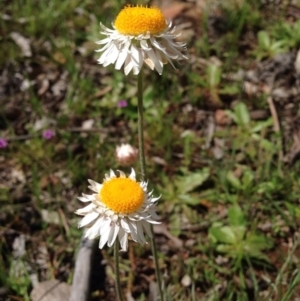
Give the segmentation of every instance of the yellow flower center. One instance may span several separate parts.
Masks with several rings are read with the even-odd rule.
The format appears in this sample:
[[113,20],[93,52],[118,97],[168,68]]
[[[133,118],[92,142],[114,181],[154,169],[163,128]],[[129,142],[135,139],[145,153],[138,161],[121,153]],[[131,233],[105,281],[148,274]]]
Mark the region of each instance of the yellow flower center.
[[153,7],[135,7],[127,6],[121,10],[116,19],[114,24],[119,33],[128,35],[132,35],[136,36],[142,34],[146,34],[148,31],[151,34],[156,34],[160,33],[164,31],[167,25],[166,19],[160,9]]
[[135,181],[129,178],[113,178],[103,183],[100,195],[101,200],[108,208],[117,213],[129,214],[134,212],[139,209],[142,205],[144,200],[144,192],[140,185]]

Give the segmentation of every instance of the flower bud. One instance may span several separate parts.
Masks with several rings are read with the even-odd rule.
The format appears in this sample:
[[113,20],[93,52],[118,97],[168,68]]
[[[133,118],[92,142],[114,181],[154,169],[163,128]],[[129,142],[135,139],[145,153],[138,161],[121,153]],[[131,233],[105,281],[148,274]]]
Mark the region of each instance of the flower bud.
[[117,162],[121,165],[131,165],[136,162],[138,155],[138,149],[135,148],[129,144],[122,144],[121,146],[117,146],[116,149],[116,158]]

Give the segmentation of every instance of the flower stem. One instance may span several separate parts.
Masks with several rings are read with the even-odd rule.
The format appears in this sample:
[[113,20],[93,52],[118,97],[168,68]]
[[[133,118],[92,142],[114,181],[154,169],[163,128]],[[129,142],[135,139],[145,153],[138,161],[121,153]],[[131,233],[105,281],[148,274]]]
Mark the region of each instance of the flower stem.
[[[146,175],[145,153],[144,148],[144,136],[143,132],[144,128],[143,123],[144,123],[143,114],[143,84],[142,69],[138,75],[138,131],[139,151],[139,155],[141,175],[143,181],[145,181]],[[160,301],[164,301],[164,298],[162,290],[162,284],[160,272],[159,267],[157,251],[156,245],[154,237],[154,233],[152,224],[150,224],[150,226],[152,237],[150,238],[152,251],[154,260],[156,277],[158,284],[160,297]]]
[[145,152],[144,149],[144,139],[143,126],[144,122],[143,115],[143,84],[142,69],[138,75],[138,132],[139,152],[139,157],[141,173],[141,177],[144,182],[146,175]]
[[116,239],[114,245],[114,263],[115,275],[116,279],[115,280],[116,284],[116,288],[118,299],[119,301],[123,301],[121,289],[120,283],[120,279],[119,262],[119,241],[120,240]]

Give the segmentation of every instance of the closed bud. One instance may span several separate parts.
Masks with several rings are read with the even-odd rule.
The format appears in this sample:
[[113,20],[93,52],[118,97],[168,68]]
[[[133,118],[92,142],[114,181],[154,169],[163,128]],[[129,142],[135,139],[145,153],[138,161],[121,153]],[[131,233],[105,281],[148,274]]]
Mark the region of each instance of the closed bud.
[[121,145],[116,147],[116,158],[117,162],[121,165],[131,165],[136,162],[138,155],[138,149],[137,149],[129,144],[123,144]]

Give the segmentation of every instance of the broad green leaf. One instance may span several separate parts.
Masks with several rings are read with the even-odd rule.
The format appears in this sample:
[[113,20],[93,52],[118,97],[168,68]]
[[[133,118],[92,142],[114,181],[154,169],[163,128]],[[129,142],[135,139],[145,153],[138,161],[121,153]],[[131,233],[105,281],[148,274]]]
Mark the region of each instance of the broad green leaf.
[[236,117],[238,125],[242,126],[243,125],[248,125],[250,121],[250,115],[247,107],[245,103],[240,102],[235,105],[234,110]]
[[225,201],[225,202],[229,202],[235,204],[238,200],[238,196],[237,194],[221,193],[217,196],[219,196],[219,199],[221,199]]
[[259,46],[263,48],[264,49],[268,49],[270,47],[271,41],[269,36],[267,32],[265,31],[259,31],[258,34],[258,40]]
[[242,180],[243,188],[246,189],[249,187],[251,187],[253,183],[254,179],[254,175],[252,170],[246,169],[243,174]]
[[216,228],[210,228],[209,230],[209,234],[214,237],[215,240],[222,243],[233,244],[237,243],[236,242],[236,237],[234,232],[232,228],[227,226],[222,226],[224,227]]
[[191,207],[186,205],[183,205],[182,208],[183,213],[188,221],[191,223],[198,223],[199,221],[199,216],[198,212]]
[[275,185],[274,183],[269,181],[270,182],[263,182],[258,185],[257,193],[261,194],[266,193],[270,192],[268,191],[273,191],[275,189]]
[[267,151],[271,151],[271,152],[273,151],[274,153],[274,143],[273,143],[266,139],[262,139],[260,142],[260,147],[266,150]]
[[237,85],[234,85],[230,86],[226,86],[222,89],[219,90],[219,94],[235,95],[239,93],[240,91],[240,87]]
[[216,249],[218,252],[223,253],[233,253],[235,250],[233,246],[231,245],[227,245],[221,244],[217,246]]
[[221,72],[220,68],[216,65],[214,64],[210,64],[207,69],[207,75],[208,79],[209,87],[214,88],[212,87],[217,87],[219,85],[221,78]]
[[261,131],[261,130],[266,128],[272,125],[273,125],[273,120],[272,118],[268,118],[266,121],[258,122],[251,128],[251,133],[256,133]]
[[273,245],[273,243],[271,239],[261,234],[249,233],[246,238],[245,243],[245,249],[247,249],[251,255],[251,252],[255,252],[260,251],[271,248]]
[[260,251],[254,251],[250,253],[248,253],[245,249],[245,256],[248,255],[250,257],[255,258],[261,260],[263,260],[270,263],[270,260],[268,256]]
[[196,172],[183,177],[180,177],[177,182],[179,189],[180,194],[188,193],[189,192],[193,190],[197,187],[201,185],[201,184],[208,179],[210,172],[209,173],[209,168],[204,168],[200,171],[198,171]]
[[237,118],[234,112],[233,112],[229,110],[225,110],[226,114],[235,122],[237,123]]
[[271,44],[271,49],[277,53],[284,51],[283,47],[285,43],[282,41],[278,41]]
[[289,213],[293,216],[297,217],[298,219],[300,216],[300,209],[297,204],[292,204],[288,202],[285,202],[285,205],[288,209]]
[[189,194],[180,194],[179,196],[178,194],[178,199],[180,202],[181,203],[187,204],[189,205],[196,206],[200,204],[200,198],[198,196],[194,196]]
[[226,174],[226,179],[230,184],[233,187],[237,189],[240,189],[241,188],[241,184],[240,180],[236,177],[232,171],[228,171],[227,176]]
[[246,227],[244,226],[234,226],[236,227],[232,227],[233,232],[235,233],[236,239],[237,242],[242,243],[244,241],[244,237],[246,232]]
[[179,236],[181,232],[181,217],[178,215],[180,214],[179,212],[176,214],[177,213],[170,215],[170,232],[175,236]]
[[229,222],[231,226],[242,226],[246,225],[246,221],[244,217],[243,211],[241,209],[238,205],[234,205],[229,208],[228,213]]

